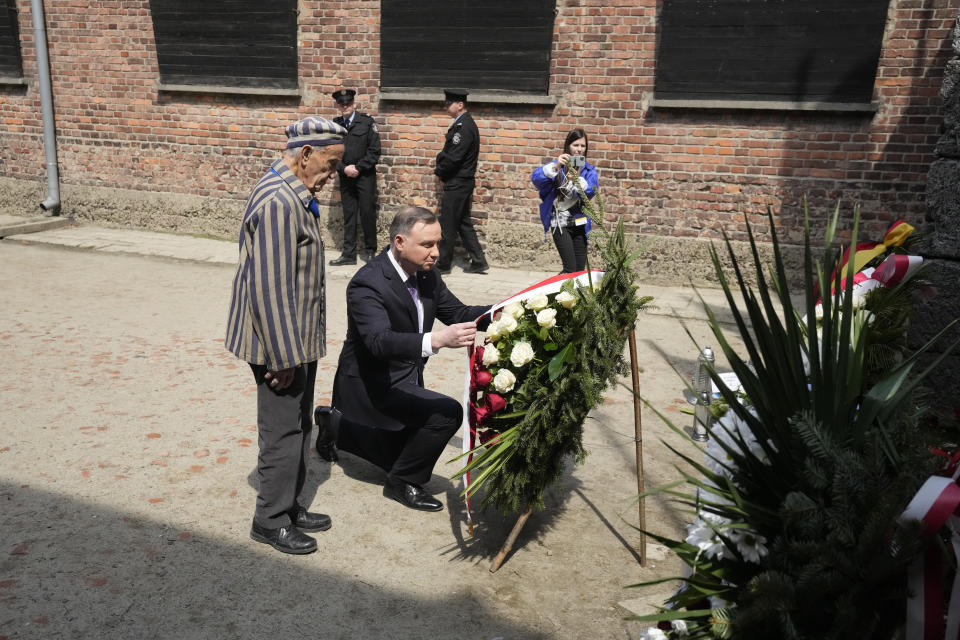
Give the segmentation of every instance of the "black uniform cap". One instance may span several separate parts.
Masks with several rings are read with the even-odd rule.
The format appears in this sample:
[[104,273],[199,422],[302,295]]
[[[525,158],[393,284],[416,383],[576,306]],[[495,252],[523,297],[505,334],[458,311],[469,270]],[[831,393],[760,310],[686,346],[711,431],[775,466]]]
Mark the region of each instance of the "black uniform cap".
[[346,105],[352,103],[356,94],[356,91],[351,89],[341,89],[330,94],[340,105]]
[[445,100],[451,102],[466,102],[468,94],[467,90],[461,89],[444,89]]

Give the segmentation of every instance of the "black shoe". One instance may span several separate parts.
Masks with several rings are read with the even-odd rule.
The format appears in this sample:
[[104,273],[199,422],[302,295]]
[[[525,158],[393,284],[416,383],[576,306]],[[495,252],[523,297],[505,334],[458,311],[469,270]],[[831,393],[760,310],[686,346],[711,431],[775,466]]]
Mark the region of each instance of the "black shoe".
[[284,553],[301,555],[314,552],[318,548],[315,539],[303,533],[293,525],[272,529],[261,527],[254,519],[250,534],[253,540],[270,545],[275,549]]
[[486,263],[472,263],[464,269],[464,273],[475,274],[486,274],[489,268]]
[[338,461],[338,455],[335,443],[336,441],[336,435],[332,426],[332,407],[326,406],[317,406],[314,412],[314,417],[318,430],[318,434],[316,444],[316,449],[319,456],[326,461],[333,463]]
[[368,262],[373,259],[374,255],[375,257],[375,252],[371,251],[366,251],[368,252],[364,252],[360,255],[360,259],[364,262]]
[[419,485],[398,480],[392,481],[389,478],[384,486],[383,495],[398,502],[411,509],[426,511],[441,511],[443,507],[442,503],[431,496]]
[[434,268],[442,275],[446,275],[451,273],[452,268],[450,267],[445,268],[437,266]]
[[329,515],[314,512],[310,512],[304,507],[298,504],[295,510],[290,515],[294,526],[301,531],[314,532],[324,531],[330,529],[332,525],[332,521]]
[[349,265],[356,265],[357,261],[356,257],[350,257],[341,255],[339,258],[330,260],[328,264],[332,266]]

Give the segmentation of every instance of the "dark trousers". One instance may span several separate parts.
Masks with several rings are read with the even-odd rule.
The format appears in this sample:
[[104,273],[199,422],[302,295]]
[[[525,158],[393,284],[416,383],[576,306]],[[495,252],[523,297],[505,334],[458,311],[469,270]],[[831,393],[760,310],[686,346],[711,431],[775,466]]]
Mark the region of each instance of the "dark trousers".
[[448,270],[452,267],[454,245],[459,234],[471,262],[477,265],[486,265],[486,261],[475,230],[471,216],[471,209],[473,189],[473,184],[465,184],[445,188],[443,192],[440,207],[440,221],[442,232],[442,238],[439,245],[439,256],[436,264],[439,269]]
[[264,376],[267,370],[263,365],[251,365],[257,385],[257,414],[259,452],[257,470],[259,486],[254,517],[258,524],[267,528],[287,527],[291,524],[289,513],[296,508],[298,496],[303,488],[306,475],[306,461],[310,447],[310,436],[317,362],[313,361],[296,368],[293,384],[281,391],[273,390]]
[[393,393],[388,401],[377,408],[386,413],[397,417],[406,426],[402,430],[392,431],[358,423],[340,414],[337,432],[337,446],[374,464],[386,471],[390,480],[398,480],[423,485],[430,480],[433,469],[450,439],[461,425],[463,413],[460,403],[454,399],[439,393],[411,385],[411,389]]
[[363,251],[370,254],[375,254],[377,249],[377,192],[376,173],[370,173],[351,178],[341,175],[339,183],[343,213],[343,235],[342,256],[353,258],[357,256],[357,234],[358,218],[363,234]]
[[586,265],[587,243],[586,225],[570,227],[553,228],[552,233],[553,239],[559,253],[562,263],[562,273],[570,273],[584,270]]

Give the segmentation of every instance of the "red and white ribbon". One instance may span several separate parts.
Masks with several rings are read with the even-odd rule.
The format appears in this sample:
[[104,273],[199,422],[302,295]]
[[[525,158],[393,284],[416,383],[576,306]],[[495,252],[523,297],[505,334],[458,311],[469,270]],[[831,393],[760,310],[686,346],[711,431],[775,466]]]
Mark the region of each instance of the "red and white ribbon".
[[590,272],[584,271],[558,274],[531,286],[507,298],[493,306],[488,313],[492,320],[497,311],[509,304],[524,301],[542,295],[548,295],[558,293],[567,281],[573,281],[575,287],[590,286],[591,283],[597,283],[603,278],[605,271],[591,270]]
[[[910,593],[907,601],[906,640],[957,640],[960,636],[960,570],[955,576],[947,612],[946,628],[943,621],[943,581],[942,562],[936,545],[928,544],[923,554],[912,563],[908,571],[908,586]],[[952,478],[933,476],[928,479],[913,498],[901,516],[901,520],[918,520],[923,523],[925,536],[935,535],[942,527],[947,526],[950,532],[951,545],[959,562],[960,560],[960,520],[956,515],[960,508],[960,488],[955,481],[959,471],[955,471]]]
[[[591,270],[556,275],[533,285],[493,305],[487,314],[492,320],[497,312],[508,304],[522,302],[539,296],[558,293],[567,281],[572,281],[575,287],[590,286],[600,281],[604,277],[605,271]],[[475,433],[470,424],[470,407],[475,400],[476,393],[471,391],[471,372],[475,348],[471,346],[468,350],[464,379],[462,435],[462,451],[465,455],[476,447]],[[462,475],[464,487],[466,516],[468,524],[472,526],[472,517],[469,499],[470,472]],[[472,455],[467,455],[467,465],[472,461]]]

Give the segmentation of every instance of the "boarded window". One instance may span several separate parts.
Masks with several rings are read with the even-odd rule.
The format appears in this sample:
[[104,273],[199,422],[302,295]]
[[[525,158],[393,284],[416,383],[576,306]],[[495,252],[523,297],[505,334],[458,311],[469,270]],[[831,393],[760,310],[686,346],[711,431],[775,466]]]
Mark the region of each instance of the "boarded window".
[[656,65],[655,96],[660,99],[755,100],[838,102],[870,102],[881,46],[889,0],[663,0],[660,16],[660,37]]
[[262,88],[297,88],[297,23],[296,0],[221,0],[217,2],[205,2],[201,0],[150,0],[161,82],[172,85],[214,85]]
[[17,13],[14,0],[0,0],[0,77],[17,78],[22,77],[22,63],[20,51],[19,33]]
[[381,86],[392,88],[438,88],[451,87],[471,89],[505,90],[543,94],[548,93],[550,57],[554,17],[554,0],[494,0],[479,2],[472,0],[384,0],[381,4]]

